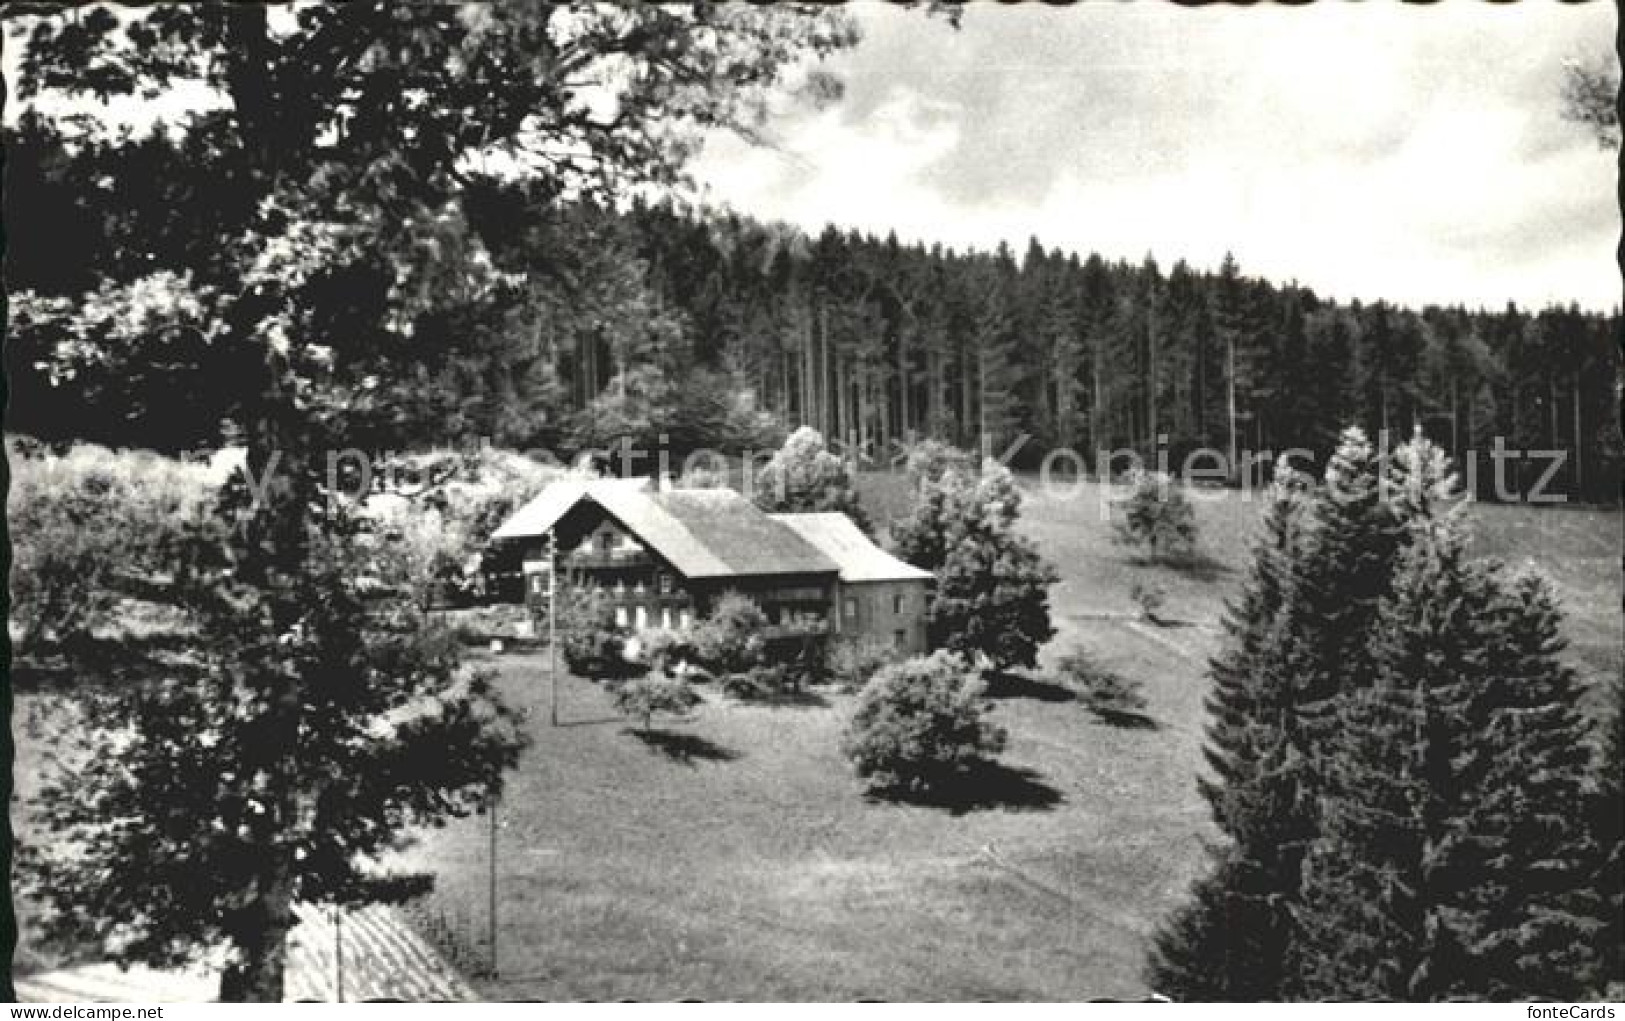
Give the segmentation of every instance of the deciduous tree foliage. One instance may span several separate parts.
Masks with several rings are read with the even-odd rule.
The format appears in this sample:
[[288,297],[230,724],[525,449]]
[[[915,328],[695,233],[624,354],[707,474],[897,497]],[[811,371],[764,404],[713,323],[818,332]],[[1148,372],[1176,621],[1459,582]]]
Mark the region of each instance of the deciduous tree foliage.
[[1035,665],[1038,649],[1055,634],[1049,614],[1048,589],[1059,579],[1056,570],[1039,555],[1034,543],[1015,529],[1022,497],[1011,472],[991,464],[975,475],[949,469],[936,481],[922,484],[913,514],[892,526],[896,552],[902,559],[937,575],[927,622],[932,643],[998,670]]
[[920,794],[947,794],[976,764],[1004,749],[1007,738],[1005,730],[983,719],[981,677],[963,659],[944,650],[881,668],[860,692],[857,706],[842,738],[842,750],[872,789]]
[[645,735],[651,732],[653,718],[659,714],[678,716],[688,712],[702,700],[685,680],[674,676],[651,673],[620,682],[614,689],[613,700],[617,710],[642,724],[641,730]]
[[867,532],[869,521],[858,500],[851,464],[839,455],[827,449],[824,438],[815,430],[804,426],[790,435],[782,446],[755,476],[751,483],[753,499],[759,507],[770,512],[835,512],[845,514]]
[[[449,664],[402,653],[373,631],[334,570],[343,523],[324,493],[319,451],[396,438],[420,426],[448,350],[512,313],[525,280],[493,262],[462,201],[491,160],[550,182],[553,194],[607,194],[628,181],[673,181],[694,128],[755,125],[765,106],[763,88],[781,82],[803,54],[824,54],[852,42],[850,22],[827,9],[684,5],[358,3],[340,5],[162,4],[131,11],[26,4],[6,13],[21,52],[20,99],[157,93],[195,82],[219,102],[180,127],[193,217],[219,216],[224,229],[154,270],[138,265],[89,296],[71,286],[18,301],[43,335],[68,338],[40,349],[56,374],[70,376],[120,342],[136,347],[179,336],[211,353],[212,382],[261,491],[221,500],[231,524],[210,535],[218,565],[195,596],[217,633],[202,680],[177,683],[170,713],[143,702],[107,704],[131,736],[85,784],[48,793],[62,831],[85,838],[80,871],[41,871],[62,910],[127,958],[167,963],[218,938],[232,946],[222,999],[280,999],[293,898],[359,899],[358,860],[387,845],[407,825],[469,808],[472,791],[494,790],[514,747],[500,735],[501,705]],[[157,763],[179,753],[169,717],[219,741],[190,751],[201,767],[166,774]],[[145,835],[191,837],[184,876],[142,852]],[[123,797],[135,822],[92,831],[81,807]],[[226,805],[225,838],[207,840],[211,805]],[[59,144],[73,154],[65,120]]]
[[349,534],[315,536],[279,591],[302,611],[292,620],[275,620],[262,590],[242,575],[242,554],[216,536],[202,536],[175,587],[197,630],[191,653],[154,684],[89,686],[77,693],[79,710],[69,727],[54,735],[66,768],[50,771],[31,807],[45,835],[19,850],[19,889],[43,909],[35,917],[42,937],[72,947],[97,946],[115,959],[172,968],[223,949],[222,998],[253,998],[282,983],[288,906],[294,900],[349,905],[402,898],[425,890],[432,877],[387,873],[379,858],[408,845],[414,829],[475,811],[489,797],[523,746],[513,713],[491,695],[487,676],[462,668],[455,639],[448,629],[423,626],[415,607],[364,602],[355,581],[370,569],[372,555]]
[[719,675],[742,674],[765,663],[766,651],[763,633],[770,623],[766,614],[754,600],[738,592],[728,591],[718,598],[706,616],[694,626],[691,637],[696,657],[701,665]]

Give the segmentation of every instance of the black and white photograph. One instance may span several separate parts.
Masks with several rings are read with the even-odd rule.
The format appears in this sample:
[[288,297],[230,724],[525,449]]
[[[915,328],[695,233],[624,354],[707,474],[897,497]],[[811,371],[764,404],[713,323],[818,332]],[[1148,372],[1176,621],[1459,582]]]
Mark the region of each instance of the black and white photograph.
[[185,1018],[188,1003],[1257,1003],[1509,1003],[1524,1018],[1616,1018],[1625,998],[1625,558],[1618,3],[1525,2],[643,3],[596,0],[0,3],[7,592],[9,998],[73,1017]]

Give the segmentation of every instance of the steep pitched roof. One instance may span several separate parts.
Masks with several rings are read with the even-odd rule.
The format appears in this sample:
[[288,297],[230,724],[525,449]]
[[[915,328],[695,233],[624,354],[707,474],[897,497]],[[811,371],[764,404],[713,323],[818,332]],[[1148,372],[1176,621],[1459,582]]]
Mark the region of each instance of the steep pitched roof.
[[561,517],[585,496],[592,496],[601,503],[615,499],[621,491],[636,492],[647,488],[647,479],[564,479],[549,484],[534,498],[519,509],[492,534],[494,540],[536,537],[546,534]]
[[837,572],[839,565],[796,532],[765,513],[738,492],[724,488],[678,489],[652,494],[652,500],[726,567],[716,575],[808,574]]
[[932,577],[931,573],[900,560],[876,545],[846,515],[839,513],[788,513],[772,515],[775,520],[795,531],[804,539],[838,564],[840,581],[852,583],[886,581],[927,580]]
[[645,479],[554,482],[494,532],[494,540],[542,536],[582,499],[595,501],[686,577],[696,579],[770,575],[834,573],[838,565],[797,533],[763,512],[737,492],[725,488],[654,491]]

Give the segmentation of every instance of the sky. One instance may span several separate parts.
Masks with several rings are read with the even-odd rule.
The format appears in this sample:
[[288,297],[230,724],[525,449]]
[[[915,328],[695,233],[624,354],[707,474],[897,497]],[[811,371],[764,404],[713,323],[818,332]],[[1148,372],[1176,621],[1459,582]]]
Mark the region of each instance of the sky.
[[1209,269],[1232,251],[1246,274],[1299,282],[1328,297],[1494,307],[1570,302],[1607,310],[1620,302],[1615,158],[1585,128],[1562,119],[1562,68],[1566,59],[1611,59],[1615,17],[1612,3],[1561,5],[1540,0],[1507,6],[1454,0],[1436,7],[1382,4],[1186,8],[1147,2],[1063,6],[971,4],[958,31],[939,19],[874,3],[853,5],[865,39],[828,65],[846,81],[845,98],[829,108],[781,110],[770,123],[771,148],[726,137],[709,140],[694,172],[708,201],[815,232],[827,223],[964,249],[1009,242],[1019,255],[1034,235],[1046,246],[1139,262],[1149,251],[1165,270],[1178,260]]
[[[1034,235],[1046,246],[1137,262],[1151,253],[1165,270],[1181,258],[1197,269],[1215,268],[1229,250],[1247,274],[1300,283],[1327,297],[1492,307],[1576,302],[1601,311],[1620,304],[1615,154],[1561,115],[1564,61],[1612,59],[1614,4],[1453,0],[1427,7],[1380,0],[1241,7],[1101,0],[1069,6],[970,3],[959,26],[871,0],[849,4],[865,38],[828,64],[847,84],[843,99],[819,111],[784,103],[768,126],[771,147],[714,136],[692,169],[707,201],[817,233],[826,223],[961,249],[1009,243],[1019,256]],[[201,86],[150,105],[120,99],[103,113],[143,121],[157,107],[186,110],[214,102]],[[15,81],[15,47],[7,47],[0,66]]]

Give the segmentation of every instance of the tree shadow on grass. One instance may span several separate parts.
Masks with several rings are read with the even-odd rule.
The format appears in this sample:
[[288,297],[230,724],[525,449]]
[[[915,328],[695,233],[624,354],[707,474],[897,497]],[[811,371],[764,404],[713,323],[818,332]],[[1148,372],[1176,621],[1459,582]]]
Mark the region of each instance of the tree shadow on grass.
[[1149,731],[1156,731],[1162,729],[1162,724],[1154,718],[1142,712],[1135,711],[1093,708],[1091,711],[1100,723],[1119,729]]
[[944,809],[956,817],[971,812],[998,809],[1017,812],[1050,811],[1065,799],[1060,791],[1042,780],[1036,771],[1008,766],[992,761],[982,761],[971,767],[952,782],[926,792],[896,788],[871,789],[866,795],[868,800],[917,805]]
[[1215,582],[1235,573],[1235,568],[1205,552],[1197,551],[1167,557],[1162,561],[1163,565],[1176,573],[1196,581],[1207,583]]
[[673,761],[692,766],[699,762],[729,762],[740,758],[739,753],[696,735],[656,730],[631,729],[630,733],[652,751],[658,752]]
[[828,708],[831,704],[828,699],[818,692],[807,689],[779,692],[769,694],[738,697],[738,701],[742,704],[772,708],[806,709]]
[[1045,678],[1015,673],[1001,673],[990,676],[985,687],[986,696],[993,699],[1026,699],[1049,703],[1073,702],[1077,700],[1077,694],[1072,689]]

